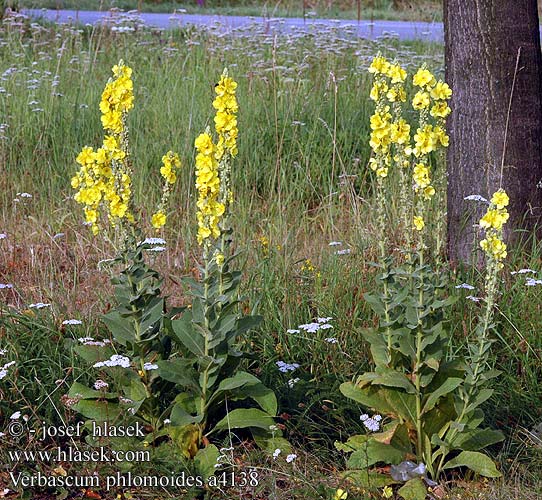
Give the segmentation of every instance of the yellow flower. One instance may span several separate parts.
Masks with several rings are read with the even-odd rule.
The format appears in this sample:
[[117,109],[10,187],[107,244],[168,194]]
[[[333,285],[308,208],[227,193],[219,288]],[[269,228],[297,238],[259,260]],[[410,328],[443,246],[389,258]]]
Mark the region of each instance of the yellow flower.
[[202,133],[196,138],[195,143],[195,147],[199,153],[204,154],[202,155],[208,156],[213,153],[214,147],[211,137],[208,133]]
[[398,65],[393,64],[388,67],[387,75],[391,80],[392,84],[404,83],[406,79],[407,73],[402,67]]
[[430,112],[431,116],[441,118],[446,118],[451,112],[451,108],[447,105],[446,101],[441,101],[434,104]]
[[502,229],[503,224],[507,222],[509,215],[506,211],[502,210],[494,209],[490,209],[480,220],[480,226],[484,228],[493,228],[498,230]]
[[333,499],[334,500],[346,500],[348,496],[348,492],[340,488],[335,492]]
[[430,183],[429,168],[422,163],[417,163],[414,167],[413,174],[413,178],[415,182],[417,188],[421,188],[422,189],[427,187]]
[[369,73],[377,75],[380,74],[387,74],[390,64],[387,59],[381,56],[376,56],[373,60],[369,68]]
[[403,119],[399,119],[396,123],[392,123],[391,128],[391,139],[393,143],[400,144],[404,144],[408,142],[410,137],[410,125]]
[[491,203],[495,205],[497,209],[503,209],[507,206],[509,205],[509,198],[505,191],[502,188],[498,190],[498,191],[494,193],[491,199]]
[[414,216],[413,219],[413,223],[416,230],[421,231],[423,230],[425,226],[425,221],[424,223],[423,217],[419,216]]
[[420,92],[417,92],[413,99],[412,104],[413,108],[417,110],[428,108],[430,104],[430,98],[428,93],[423,91],[418,91]]
[[393,495],[393,489],[389,486],[385,486],[383,489],[382,493],[382,497],[383,497],[387,499],[391,498]]
[[219,252],[215,255],[215,259],[218,266],[222,266],[224,264],[225,258],[223,254]]
[[154,214],[153,215],[151,221],[153,227],[157,229],[158,229],[164,226],[166,222],[166,215],[161,211],[158,212]]
[[426,87],[430,87],[434,86],[436,82],[435,78],[430,71],[422,67],[416,73],[413,78],[413,84],[422,88]]
[[448,85],[448,84],[439,80],[435,87],[431,90],[430,94],[432,99],[437,100],[449,100],[452,95],[452,91]]

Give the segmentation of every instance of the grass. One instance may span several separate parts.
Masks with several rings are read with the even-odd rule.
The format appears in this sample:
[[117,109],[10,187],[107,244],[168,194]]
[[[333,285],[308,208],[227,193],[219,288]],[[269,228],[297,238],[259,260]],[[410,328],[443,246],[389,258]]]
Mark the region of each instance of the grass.
[[126,10],[139,9],[145,12],[152,12],[171,13],[176,9],[181,9],[190,14],[206,14],[283,17],[309,17],[355,19],[367,20],[372,19],[437,21],[442,19],[441,4],[433,0],[416,0],[404,2],[398,2],[391,0],[360,0],[358,13],[358,0],[328,1],[279,0],[265,1],[256,0],[230,1],[207,1],[204,6],[194,1],[189,2],[121,0],[20,0],[20,5],[27,8],[74,9],[83,10],[108,10],[112,8],[118,8]]
[[[259,455],[248,443],[236,451],[238,463],[262,467],[262,483],[254,498],[328,498],[340,484],[344,457],[333,449],[333,442],[359,431],[359,407],[339,396],[338,384],[369,368],[369,354],[358,330],[375,322],[362,296],[373,287],[374,233],[375,223],[371,173],[368,168],[368,121],[373,108],[367,97],[371,85],[366,70],[372,56],[380,50],[412,69],[425,62],[441,77],[443,70],[443,46],[390,40],[362,41],[332,31],[316,36],[309,32],[273,39],[260,28],[231,36],[193,31],[114,33],[105,30],[31,25],[5,21],[0,32],[0,117],[0,232],[8,235],[0,241],[0,280],[15,286],[0,292],[10,311],[26,312],[16,320],[4,310],[0,319],[0,346],[21,365],[15,383],[1,386],[0,417],[6,420],[16,409],[48,421],[75,417],[63,408],[61,398],[75,377],[92,380],[86,365],[63,346],[66,339],[106,333],[96,319],[111,306],[111,289],[105,273],[97,272],[98,262],[114,254],[110,241],[92,237],[82,223],[82,210],[73,200],[69,181],[77,168],[74,158],[84,145],[96,145],[102,134],[97,103],[112,66],[121,58],[134,69],[136,104],[129,123],[136,168],[135,195],[148,217],[160,197],[159,159],[170,148],[179,152],[184,163],[169,215],[172,224],[163,233],[169,249],[153,263],[165,276],[165,290],[174,305],[185,303],[181,278],[195,273],[200,251],[195,243],[193,168],[193,139],[211,121],[213,85],[225,65],[238,82],[240,150],[234,169],[236,242],[247,264],[245,288],[250,304],[258,303],[265,322],[251,340],[258,359],[250,367],[279,395],[286,436],[298,447],[300,460],[294,466]],[[503,482],[456,484],[447,498],[536,498],[542,464],[542,450],[527,432],[542,421],[540,306],[540,287],[525,287],[523,276],[505,273],[493,359],[503,371],[486,411],[489,423],[507,431],[504,446],[492,449],[505,475]],[[462,299],[455,307],[451,321],[455,341],[461,346],[472,329],[477,305]],[[286,332],[319,316],[331,316],[337,344],[325,342],[327,335],[309,336]],[[541,248],[534,242],[511,253],[506,270],[540,266]],[[290,389],[288,375],[277,372],[275,361],[299,362],[298,382]],[[480,286],[484,278],[473,270],[458,270],[452,280]],[[37,302],[52,303],[52,308],[30,312],[27,305]],[[83,326],[62,327],[62,320],[80,318]],[[399,211],[393,195],[387,208],[392,216]],[[351,490],[349,498],[367,498],[368,493]],[[352,250],[348,255],[336,255],[337,248]],[[341,241],[340,247],[329,246],[330,241]]]

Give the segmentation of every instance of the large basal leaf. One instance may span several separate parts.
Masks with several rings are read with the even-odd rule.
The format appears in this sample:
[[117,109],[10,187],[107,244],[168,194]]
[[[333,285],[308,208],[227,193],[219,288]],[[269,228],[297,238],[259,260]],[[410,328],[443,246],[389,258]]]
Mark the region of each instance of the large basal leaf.
[[359,449],[352,453],[347,462],[348,469],[362,469],[367,468],[377,463],[394,464],[398,464],[404,459],[405,455],[402,451],[396,449],[392,446],[381,443],[372,439],[369,439],[366,444]]
[[496,468],[495,463],[486,455],[482,453],[474,451],[463,451],[456,457],[446,463],[443,468],[447,469],[464,466],[479,474],[487,477],[496,478],[503,476]]
[[379,488],[396,483],[389,475],[380,474],[375,472],[370,472],[366,470],[349,470],[341,473],[341,477],[353,483],[356,487],[363,488]]
[[220,454],[219,449],[214,445],[210,444],[203,449],[199,449],[194,458],[194,463],[198,474],[203,477],[203,480],[206,481],[210,476],[214,474],[216,470],[215,465]]
[[245,316],[237,320],[236,327],[236,335],[241,336],[245,334],[245,333],[258,327],[262,321],[262,316],[256,315],[249,316]]
[[129,385],[124,387],[125,396],[135,402],[139,402],[145,400],[146,398],[151,396],[146,387],[140,380],[132,379]]
[[147,338],[150,331],[160,324],[163,316],[164,306],[164,299],[160,297],[153,297],[150,303],[145,308],[140,326],[142,334],[143,339]]
[[215,393],[218,393],[232,390],[241,387],[245,385],[254,385],[260,383],[259,379],[253,375],[242,371],[238,371],[233,377],[227,378],[221,381]]
[[88,345],[77,345],[72,349],[83,359],[90,364],[94,364],[105,359],[107,359],[116,352],[112,348],[108,346]]
[[368,436],[364,434],[360,435],[354,435],[348,438],[345,444],[337,441],[334,444],[336,449],[343,452],[348,453],[361,449],[363,447],[365,447],[368,439]]
[[466,431],[463,435],[458,436],[459,439],[455,439],[452,444],[462,450],[473,451],[477,451],[496,443],[503,441],[504,437],[503,433],[497,430],[489,429],[475,429],[470,431]]
[[373,389],[371,392],[371,388],[365,389],[360,388],[351,382],[345,382],[340,385],[340,390],[343,395],[367,407],[375,409],[379,412],[389,414],[394,413],[394,409],[389,404],[381,393],[382,391],[377,392]]
[[273,390],[270,389],[261,383],[244,386],[233,392],[250,398],[257,402],[261,409],[270,415],[276,415],[278,408],[277,398]]
[[81,400],[71,407],[76,411],[82,414],[85,417],[100,422],[106,421],[111,422],[116,421],[123,412],[124,414],[124,409],[120,408],[118,404],[105,400]]
[[250,408],[252,409],[236,409],[228,413],[228,415],[218,422],[213,430],[224,430],[236,428],[245,428],[254,427],[269,430],[270,426],[274,425],[274,420],[270,415],[258,409]]
[[448,378],[443,384],[432,392],[427,399],[423,407],[422,413],[426,413],[434,408],[440,398],[456,389],[461,384],[463,380],[460,378]]
[[422,479],[418,478],[413,478],[408,481],[398,490],[398,494],[405,500],[425,500],[427,494],[427,490],[424,484]]
[[88,387],[78,382],[74,382],[69,391],[68,396],[75,399],[116,399],[118,396],[112,393],[101,391],[96,390]]

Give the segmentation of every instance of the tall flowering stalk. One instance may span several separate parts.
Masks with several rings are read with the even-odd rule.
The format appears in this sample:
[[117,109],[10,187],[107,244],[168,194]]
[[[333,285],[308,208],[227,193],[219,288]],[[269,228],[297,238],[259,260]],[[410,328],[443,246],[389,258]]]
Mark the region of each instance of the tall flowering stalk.
[[[76,159],[81,168],[71,181],[72,187],[78,191],[73,198],[84,207],[86,222],[91,225],[92,233],[97,235],[101,227],[120,227],[124,239],[133,232],[135,223],[132,190],[133,169],[129,149],[129,131],[127,123],[128,112],[134,108],[132,69],[124,64],[122,60],[112,68],[113,76],[106,85],[100,100],[101,121],[105,134],[102,146],[96,150],[91,147],[84,147]],[[162,199],[158,211],[152,216],[152,223],[155,228],[161,228],[166,222],[165,205],[169,197],[171,187],[176,181],[176,172],[180,165],[178,154],[169,151],[163,158],[163,166],[160,171],[165,180]]]
[[[372,61],[368,71],[373,75],[373,85],[369,96],[375,103],[375,110],[370,119],[371,134],[369,143],[372,150],[372,156],[369,161],[369,166],[376,174],[376,214],[377,218],[380,261],[384,269],[390,264],[387,255],[387,242],[386,219],[386,197],[385,180],[388,176],[391,158],[392,134],[393,130],[392,123],[392,116],[386,95],[393,92],[389,85],[389,75],[391,64],[383,57],[379,55]],[[385,323],[389,325],[390,315],[390,305],[387,280],[383,280],[383,311]],[[391,362],[392,331],[386,327],[384,334],[386,338],[386,356],[387,362]]]
[[384,181],[387,177],[391,161],[391,151],[392,117],[386,96],[390,90],[389,85],[388,73],[390,69],[390,64],[383,56],[376,56],[369,68],[369,72],[373,75],[373,85],[369,96],[375,103],[375,110],[370,119],[371,134],[369,143],[373,153],[369,161],[369,166],[376,174],[376,209],[379,238],[380,258],[385,258],[387,251],[387,245],[385,211],[385,190]]
[[[447,452],[455,446],[460,438],[461,430],[472,433],[472,421],[479,418],[479,406],[492,395],[493,390],[487,387],[487,382],[499,375],[499,371],[490,369],[489,364],[490,347],[494,341],[488,337],[493,327],[494,311],[498,289],[497,283],[499,272],[503,267],[503,261],[507,255],[507,247],[503,240],[503,227],[510,217],[506,208],[509,203],[509,197],[501,187],[493,194],[487,211],[479,222],[480,227],[485,230],[485,237],[479,244],[485,254],[486,260],[485,291],[485,306],[479,315],[473,341],[469,342],[464,384],[460,387],[456,397],[455,405],[458,413],[453,426],[449,428],[443,438],[443,449],[437,470],[438,474],[443,468]],[[485,430],[486,434],[485,439],[490,444],[501,441],[503,435],[497,431]]]
[[[413,173],[413,177],[415,193],[415,214],[413,218],[414,229],[419,233],[419,246],[424,249],[423,233],[426,223],[424,215],[427,211],[424,204],[431,201],[436,192],[435,188],[432,184],[432,178],[429,160],[429,155],[440,148],[449,146],[449,139],[444,128],[444,121],[450,112],[447,102],[453,92],[445,82],[436,80],[433,74],[423,65],[413,77],[413,85],[419,88],[412,101],[413,108],[419,112],[419,125],[414,136],[414,147],[411,151],[415,158]],[[444,215],[439,202],[436,217],[437,226],[441,225]],[[440,237],[437,233],[437,245],[440,251]],[[437,123],[430,123],[430,117],[437,118]]]

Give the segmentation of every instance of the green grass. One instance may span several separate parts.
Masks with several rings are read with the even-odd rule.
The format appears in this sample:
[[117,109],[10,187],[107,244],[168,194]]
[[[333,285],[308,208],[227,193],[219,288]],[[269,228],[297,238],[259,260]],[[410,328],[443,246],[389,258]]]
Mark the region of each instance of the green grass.
[[131,0],[20,0],[20,5],[27,8],[73,9],[86,10],[108,10],[112,8],[119,8],[125,10],[139,9],[145,12],[152,12],[171,13],[176,9],[181,9],[190,14],[208,14],[283,17],[311,17],[353,19],[367,20],[372,19],[437,21],[442,19],[442,8],[438,1],[430,0],[417,0],[397,5],[391,0],[359,0],[359,13],[357,0],[345,0],[337,2],[318,1],[312,2],[303,2],[303,0],[275,0],[269,1],[253,0],[231,1],[207,1],[205,6],[201,6],[195,1],[188,2],[184,1],[177,2],[167,1],[160,2]]
[[[81,362],[63,348],[63,339],[72,334],[60,328],[63,319],[82,318],[84,335],[99,336],[105,332],[96,319],[109,308],[112,294],[105,274],[96,271],[98,261],[113,255],[112,245],[102,237],[92,238],[82,225],[83,211],[73,200],[69,180],[78,168],[74,159],[84,145],[97,146],[102,136],[97,103],[112,66],[121,58],[133,68],[136,102],[129,123],[135,170],[135,196],[147,221],[160,197],[159,161],[170,148],[180,153],[184,167],[171,201],[170,226],[164,233],[169,250],[154,262],[165,278],[165,290],[174,305],[186,300],[180,278],[193,274],[200,251],[195,242],[193,169],[195,137],[212,121],[213,86],[225,66],[239,83],[239,154],[234,166],[236,245],[247,262],[244,288],[252,305],[258,301],[265,322],[251,340],[258,359],[249,367],[278,392],[287,437],[303,451],[303,467],[275,474],[275,466],[249,448],[242,460],[261,464],[267,472],[260,494],[268,498],[327,498],[340,483],[339,474],[345,459],[333,449],[333,442],[358,431],[361,408],[339,395],[338,384],[369,368],[369,354],[358,330],[375,320],[362,295],[374,287],[375,225],[372,174],[368,168],[368,121],[374,105],[368,99],[370,80],[365,68],[379,50],[412,69],[425,62],[441,77],[443,69],[443,46],[409,42],[350,40],[332,31],[318,36],[308,35],[273,39],[258,31],[246,37],[205,34],[197,31],[119,34],[98,30],[4,24],[0,32],[0,114],[3,125],[0,146],[0,230],[9,236],[0,241],[0,274],[2,282],[14,284],[14,290],[0,290],[5,302],[23,312],[30,302],[49,302],[53,306],[14,326],[5,315],[0,324],[0,347],[8,347],[7,358],[22,362],[19,388],[3,392],[1,418],[22,405],[46,419],[56,419],[54,407],[46,403],[48,393],[58,406],[62,390],[55,391],[55,381],[68,375],[65,367],[75,367],[71,377],[88,376]],[[524,287],[524,277],[506,272],[540,265],[541,248],[535,243],[511,253],[503,277],[494,360],[504,374],[497,380],[495,397],[485,405],[489,423],[506,431],[507,442],[493,450],[506,479],[479,491],[468,487],[453,498],[531,498],[542,468],[542,453],[526,432],[542,420],[540,309],[540,287]],[[460,347],[472,331],[478,305],[463,299],[455,305],[451,321],[455,343]],[[325,342],[327,335],[307,336],[286,332],[319,316],[332,316],[337,345]],[[287,385],[290,376],[277,372],[277,359],[301,364],[293,390]],[[480,288],[484,277],[465,269],[453,276],[453,284],[466,281]],[[387,209],[392,219],[399,213],[396,198],[392,192]],[[336,255],[337,248],[351,248],[350,255]],[[389,232],[399,245],[397,227]],[[348,498],[367,498],[353,490]],[[30,201],[17,195],[21,192],[31,193]],[[341,247],[329,247],[332,240],[343,242]],[[315,269],[307,269],[306,260],[310,259]]]

